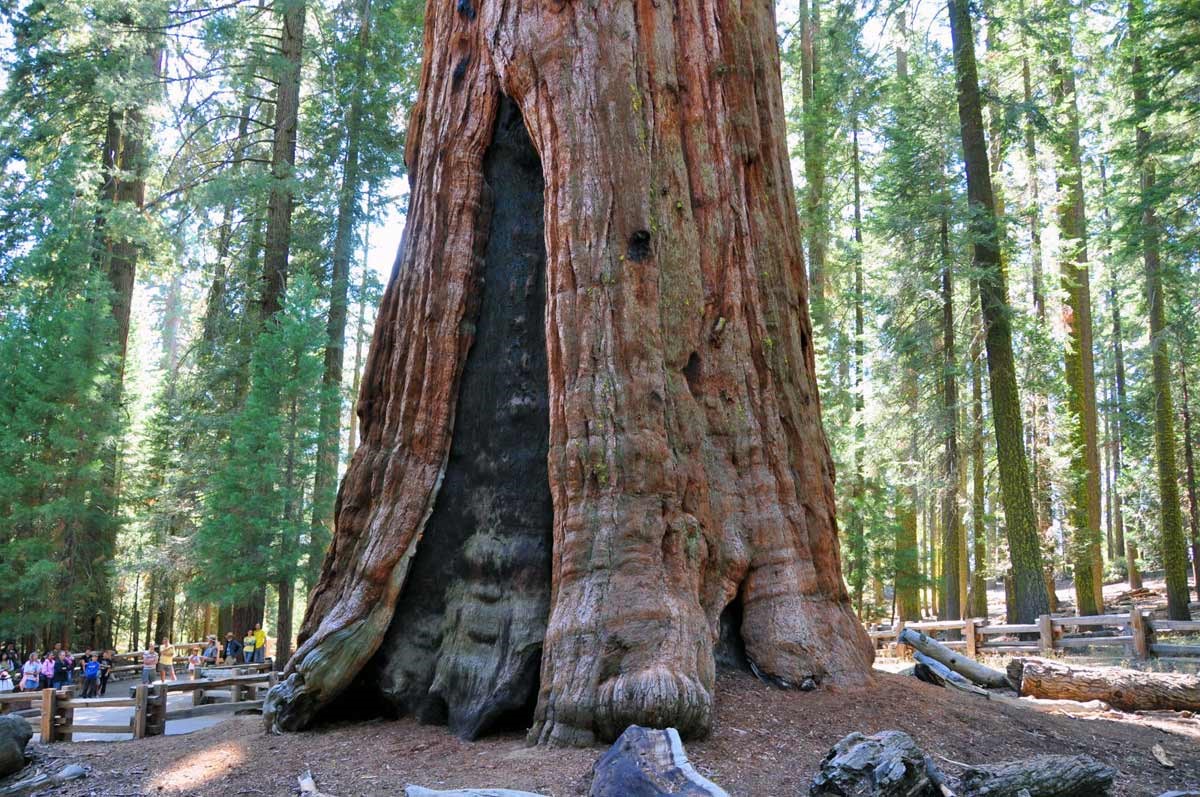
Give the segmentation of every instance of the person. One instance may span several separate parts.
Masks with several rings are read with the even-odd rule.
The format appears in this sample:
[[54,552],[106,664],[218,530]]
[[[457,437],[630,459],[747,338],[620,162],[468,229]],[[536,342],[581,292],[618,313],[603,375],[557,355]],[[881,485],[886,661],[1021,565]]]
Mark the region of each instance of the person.
[[255,640],[254,631],[248,630],[245,634],[242,642],[243,648],[243,661],[248,664],[254,662]]
[[198,680],[200,677],[201,667],[203,663],[203,657],[200,652],[199,648],[193,648],[188,657],[188,663],[187,667],[191,680]]
[[154,683],[159,661],[159,656],[157,651],[152,648],[150,648],[142,652],[142,676],[141,680],[143,684],[150,684]]
[[111,672],[114,663],[113,658],[114,650],[105,649],[99,659],[99,696],[105,696],[107,685]]
[[21,662],[18,657],[15,649],[11,643],[8,643],[0,654],[0,668],[11,673],[18,672],[21,666]]
[[66,686],[70,680],[71,674],[71,663],[68,659],[66,654],[63,650],[59,649],[52,663],[52,688],[56,689],[60,689]]
[[[174,665],[175,649],[168,639],[163,639],[159,651],[161,665],[163,672],[164,680],[176,681],[177,677]],[[165,678],[169,673],[169,679]]]
[[204,663],[212,665],[216,665],[220,663],[219,658],[220,656],[218,644],[216,635],[209,635],[207,638],[207,644],[203,652]]
[[54,675],[55,665],[55,655],[51,652],[47,652],[42,662],[41,671],[40,685],[42,689],[51,688]]
[[100,668],[99,657],[93,653],[85,662],[82,669],[83,679],[83,688],[82,693],[84,698],[97,697],[99,690],[99,684]]
[[38,659],[38,654],[35,652],[31,652],[28,659],[22,668],[21,686],[23,691],[32,691],[37,689],[40,683],[41,673],[41,664]]
[[0,694],[15,691],[15,686],[7,669],[0,669]]
[[233,632],[227,632],[223,650],[224,663],[230,665],[238,663],[238,658],[242,650],[242,644],[234,638]]
[[253,661],[256,663],[263,663],[265,659],[266,635],[261,623],[257,623],[254,627],[254,657]]

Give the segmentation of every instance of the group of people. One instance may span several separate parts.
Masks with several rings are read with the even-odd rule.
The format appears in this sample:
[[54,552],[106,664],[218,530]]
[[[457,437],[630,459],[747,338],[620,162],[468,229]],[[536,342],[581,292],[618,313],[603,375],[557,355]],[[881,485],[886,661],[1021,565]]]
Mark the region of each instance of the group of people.
[[29,691],[50,688],[58,689],[70,685],[79,685],[82,697],[93,697],[105,694],[116,651],[88,649],[77,657],[60,643],[55,644],[52,649],[43,652],[33,651],[22,661],[14,643],[8,642],[0,652],[0,692]]
[[[77,686],[83,698],[104,696],[116,656],[115,650],[87,650],[81,654],[73,654],[60,643],[45,652],[33,651],[23,660],[13,642],[0,645],[0,692],[31,691],[49,688],[59,689],[71,685]],[[239,640],[232,632],[227,632],[222,644],[215,635],[209,635],[203,645],[191,645],[183,652],[188,675],[194,680],[200,678],[202,667],[220,664],[264,663],[267,638],[261,624],[257,624]],[[141,679],[143,683],[151,684],[161,680],[178,680],[176,662],[180,655],[177,648],[166,638],[160,644],[140,652],[142,668]]]

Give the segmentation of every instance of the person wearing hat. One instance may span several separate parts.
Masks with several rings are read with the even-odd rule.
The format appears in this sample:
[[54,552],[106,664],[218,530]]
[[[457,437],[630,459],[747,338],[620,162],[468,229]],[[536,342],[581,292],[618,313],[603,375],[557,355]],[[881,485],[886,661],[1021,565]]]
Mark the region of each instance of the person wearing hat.
[[242,643],[235,638],[233,632],[227,632],[223,648],[222,654],[226,664],[237,664],[239,655],[242,651]]
[[0,693],[14,692],[15,686],[12,680],[9,672],[6,670],[0,670]]

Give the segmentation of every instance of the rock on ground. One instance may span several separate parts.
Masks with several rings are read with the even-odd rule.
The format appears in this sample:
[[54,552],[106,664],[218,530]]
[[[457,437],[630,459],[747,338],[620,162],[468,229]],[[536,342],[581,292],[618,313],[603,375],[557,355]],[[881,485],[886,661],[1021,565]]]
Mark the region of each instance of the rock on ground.
[[0,777],[14,773],[22,769],[25,765],[25,758],[24,751],[33,734],[33,730],[29,722],[22,717],[10,716],[0,716]]

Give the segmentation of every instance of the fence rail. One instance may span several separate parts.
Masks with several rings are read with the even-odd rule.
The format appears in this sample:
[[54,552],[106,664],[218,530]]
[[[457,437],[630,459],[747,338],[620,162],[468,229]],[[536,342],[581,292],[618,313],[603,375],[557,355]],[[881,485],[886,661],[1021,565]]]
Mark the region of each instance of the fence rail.
[[[38,728],[43,742],[72,741],[74,733],[131,735],[134,739],[164,734],[169,721],[261,709],[263,704],[262,693],[277,682],[278,674],[269,663],[230,667],[207,668],[202,679],[130,686],[129,697],[82,698],[75,696],[73,687],[0,695],[0,714],[10,713],[26,717]],[[76,709],[133,708],[129,721],[123,724],[103,723],[89,724],[77,722],[75,716]],[[185,693],[192,694],[192,707],[168,710],[169,695]]]
[[1135,658],[1164,657],[1200,657],[1200,644],[1182,644],[1158,641],[1162,635],[1200,633],[1200,621],[1178,621],[1153,618],[1148,611],[1135,609],[1128,613],[1076,617],[1041,615],[1035,624],[989,624],[986,619],[943,620],[914,622],[868,628],[868,635],[878,648],[895,644],[901,630],[909,628],[925,632],[958,631],[962,639],[941,640],[944,645],[962,651],[972,659],[987,653],[1041,653],[1097,647],[1120,647]]

